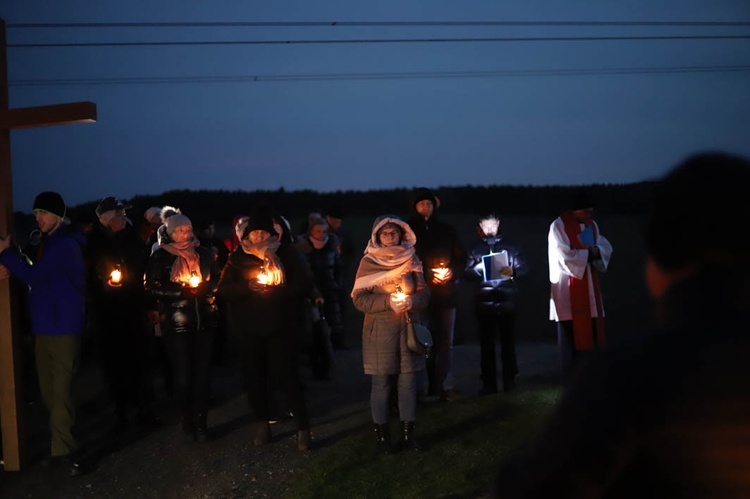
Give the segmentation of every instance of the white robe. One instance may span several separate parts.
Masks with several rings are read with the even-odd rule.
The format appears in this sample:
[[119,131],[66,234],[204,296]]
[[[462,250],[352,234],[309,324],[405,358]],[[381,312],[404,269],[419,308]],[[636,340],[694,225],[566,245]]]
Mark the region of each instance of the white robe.
[[[599,249],[601,257],[589,265],[588,260],[589,249],[572,249],[562,219],[558,217],[550,226],[548,237],[548,251],[549,275],[551,286],[550,311],[550,321],[572,321],[571,301],[569,283],[569,276],[573,276],[579,279],[583,278],[584,273],[587,267],[593,267],[587,276],[589,291],[591,318],[598,317],[596,302],[591,275],[592,271],[606,272],[613,249],[611,243],[600,233],[597,223],[593,222],[596,229],[597,237],[595,243]],[[602,317],[604,312],[602,305]]]

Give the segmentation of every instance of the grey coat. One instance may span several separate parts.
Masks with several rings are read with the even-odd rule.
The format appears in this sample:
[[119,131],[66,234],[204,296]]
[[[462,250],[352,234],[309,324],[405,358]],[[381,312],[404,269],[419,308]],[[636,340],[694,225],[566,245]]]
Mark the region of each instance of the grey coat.
[[[355,308],[365,313],[362,342],[364,372],[369,375],[380,374],[394,374],[416,372],[425,369],[425,357],[407,350],[406,341],[406,323],[404,314],[394,312],[390,306],[390,294],[396,291],[396,281],[371,288],[355,290],[352,297]],[[407,294],[412,296],[412,320],[420,323],[419,312],[426,308],[429,300],[429,292],[422,273],[411,272],[402,277],[400,283],[402,290]]]

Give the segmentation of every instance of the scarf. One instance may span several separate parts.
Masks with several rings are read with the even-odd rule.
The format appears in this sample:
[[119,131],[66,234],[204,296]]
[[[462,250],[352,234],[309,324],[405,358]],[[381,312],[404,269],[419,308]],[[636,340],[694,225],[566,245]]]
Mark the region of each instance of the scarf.
[[323,248],[327,243],[329,239],[329,236],[327,236],[323,239],[318,239],[314,238],[311,234],[308,237],[311,244],[315,250],[319,250]]
[[197,239],[193,239],[180,243],[162,241],[158,245],[169,253],[177,257],[172,266],[170,281],[178,283],[188,283],[193,273],[202,279],[200,264],[200,258],[195,248],[201,245]]
[[413,246],[403,245],[385,247],[375,244],[370,240],[356,274],[352,295],[358,289],[369,288],[395,281],[405,274],[412,272],[423,272],[422,264],[415,254]]
[[[591,265],[587,264],[583,277],[579,279],[569,275],[569,285],[571,301],[571,310],[573,318],[573,331],[575,350],[587,350],[592,349],[596,346],[604,346],[606,341],[598,273],[589,269]],[[585,249],[578,236],[581,232],[580,223],[569,210],[560,216],[572,249]],[[592,320],[590,308],[590,299],[587,275],[591,275],[597,310],[596,331],[592,329]],[[592,226],[595,241],[598,236],[593,221],[588,221],[584,227]]]
[[263,266],[268,279],[267,285],[277,285],[285,283],[285,271],[282,263],[276,254],[277,249],[281,246],[278,235],[274,235],[259,243],[253,244],[247,237],[239,242],[244,253],[254,256],[263,261]]

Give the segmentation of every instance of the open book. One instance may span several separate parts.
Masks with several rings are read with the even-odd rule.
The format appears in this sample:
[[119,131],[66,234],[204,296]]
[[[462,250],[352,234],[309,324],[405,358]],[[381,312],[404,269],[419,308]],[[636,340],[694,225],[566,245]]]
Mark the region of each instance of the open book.
[[485,281],[503,279],[509,279],[509,277],[505,276],[500,273],[503,267],[507,267],[509,264],[508,254],[506,250],[503,250],[497,253],[491,253],[482,257],[483,269],[483,277]]

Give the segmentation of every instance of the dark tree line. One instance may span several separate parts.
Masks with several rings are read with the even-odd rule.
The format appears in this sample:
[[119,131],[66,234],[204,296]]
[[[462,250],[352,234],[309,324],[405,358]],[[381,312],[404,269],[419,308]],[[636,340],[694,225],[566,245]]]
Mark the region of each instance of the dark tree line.
[[[137,196],[127,200],[133,207],[130,211],[131,218],[140,223],[140,216],[148,207],[169,205],[178,207],[196,223],[203,217],[212,217],[219,226],[230,223],[234,216],[247,213],[256,204],[269,204],[290,219],[303,219],[309,212],[318,211],[325,213],[330,208],[337,205],[343,208],[346,216],[360,216],[373,217],[384,213],[409,214],[412,188],[405,188],[359,191],[341,191],[322,193],[311,190],[288,191],[282,188],[274,191],[182,190],[167,191],[159,195]],[[598,212],[616,215],[643,214],[645,210],[651,182],[628,184],[594,184],[583,186],[484,186],[437,187],[433,188],[441,200],[443,213],[470,214],[494,212],[499,215],[536,215],[555,216],[566,208],[568,201],[576,190],[583,187],[590,191]],[[77,222],[93,221],[97,199],[71,207],[71,218]],[[22,237],[26,228],[33,228],[33,218],[28,214],[16,213],[16,232]]]

